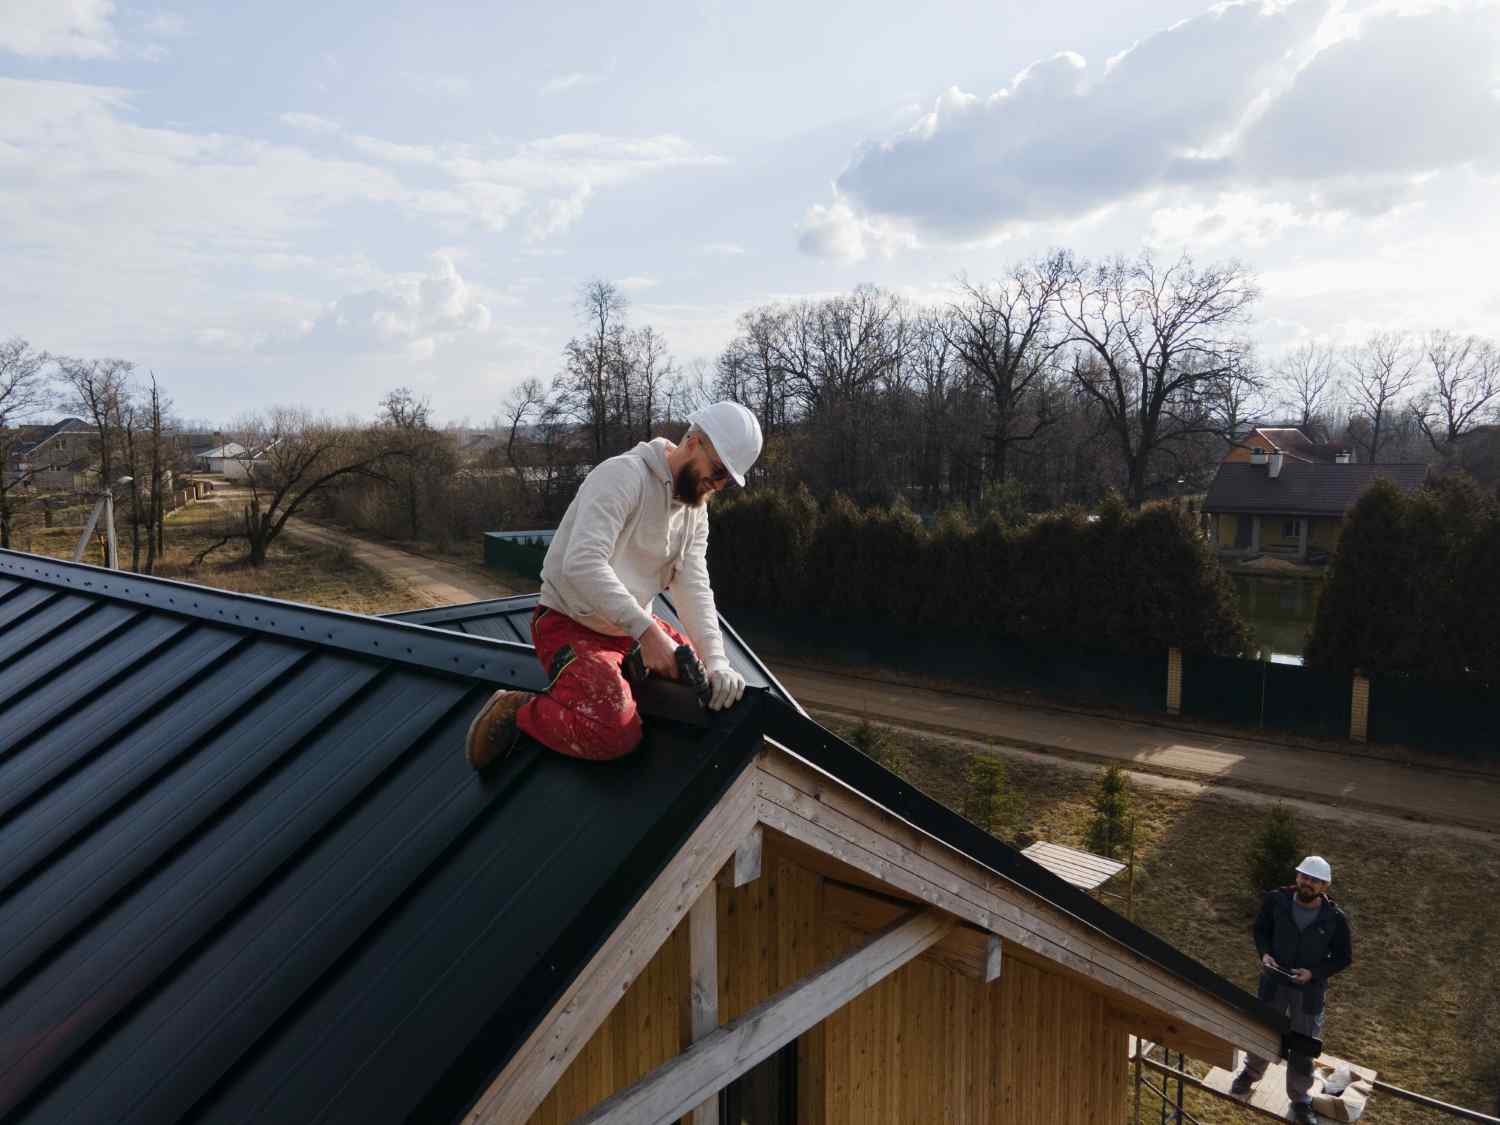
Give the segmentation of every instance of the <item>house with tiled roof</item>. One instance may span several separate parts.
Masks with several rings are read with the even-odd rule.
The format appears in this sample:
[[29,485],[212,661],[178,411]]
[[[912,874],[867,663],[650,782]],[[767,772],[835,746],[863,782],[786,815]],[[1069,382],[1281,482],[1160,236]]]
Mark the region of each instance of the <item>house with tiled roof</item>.
[[1426,480],[1429,468],[1424,464],[1361,465],[1346,461],[1333,462],[1298,459],[1279,451],[1248,461],[1226,461],[1220,465],[1203,503],[1210,536],[1221,557],[1242,560],[1264,557],[1316,564],[1325,563],[1336,549],[1346,515],[1366,489],[1377,479],[1388,479],[1404,491],[1416,491]]
[[1310,463],[1348,463],[1354,459],[1352,450],[1344,444],[1316,442],[1298,427],[1256,427],[1250,429],[1233,442],[1224,458],[1225,463],[1262,463],[1274,453],[1280,453],[1288,460]]

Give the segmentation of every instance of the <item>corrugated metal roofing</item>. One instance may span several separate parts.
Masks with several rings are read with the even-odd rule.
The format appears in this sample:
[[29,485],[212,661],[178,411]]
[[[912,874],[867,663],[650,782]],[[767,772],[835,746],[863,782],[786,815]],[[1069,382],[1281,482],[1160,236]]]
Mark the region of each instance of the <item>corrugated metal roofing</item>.
[[704,737],[659,728],[626,764],[580,763],[529,745],[490,779],[473,774],[461,754],[466,724],[495,685],[542,686],[531,650],[447,632],[0,552],[0,1119],[31,1122],[354,1121],[446,1120],[465,1109],[749,758],[755,707],[737,708]]
[[1365,489],[1377,479],[1385,477],[1407,492],[1419,488],[1427,477],[1427,466],[1416,464],[1375,465],[1310,463],[1286,459],[1278,476],[1270,478],[1267,465],[1227,462],[1220,465],[1203,504],[1203,511],[1298,516],[1340,516],[1353,506]]
[[[538,594],[529,594],[505,598],[391,614],[390,618],[500,640],[531,644],[530,618],[538,602]],[[775,696],[801,710],[800,705],[721,615],[719,621],[727,656],[732,666],[744,676],[748,686],[766,688]],[[655,601],[654,612],[681,630],[681,623],[668,596],[662,593]]]
[[466,724],[495,685],[542,686],[533,652],[520,645],[0,551],[0,1117],[9,1122],[444,1122],[465,1113],[768,737],[915,825],[1275,1029],[1287,1023],[1232,984],[1099,904],[912,787],[784,703],[759,689],[701,733],[654,723],[639,751],[615,763],[578,762],[527,743],[492,776],[475,775],[461,755]]

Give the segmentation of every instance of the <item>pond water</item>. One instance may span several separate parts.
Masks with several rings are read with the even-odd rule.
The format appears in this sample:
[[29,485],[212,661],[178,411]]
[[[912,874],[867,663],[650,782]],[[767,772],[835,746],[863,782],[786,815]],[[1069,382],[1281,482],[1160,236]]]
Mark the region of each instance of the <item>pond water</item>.
[[1307,635],[1313,624],[1324,581],[1322,577],[1271,577],[1230,574],[1241,611],[1252,631],[1252,655],[1258,659],[1278,663],[1301,664]]

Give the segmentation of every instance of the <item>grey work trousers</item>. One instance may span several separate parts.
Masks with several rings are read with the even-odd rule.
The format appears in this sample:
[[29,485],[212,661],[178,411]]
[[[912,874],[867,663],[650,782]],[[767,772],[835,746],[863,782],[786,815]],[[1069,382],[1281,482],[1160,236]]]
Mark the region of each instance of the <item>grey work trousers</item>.
[[[1262,971],[1258,989],[1259,998],[1290,1017],[1293,1031],[1320,1038],[1324,1015],[1322,986],[1298,987],[1270,973]],[[1312,1057],[1291,1052],[1288,1057],[1285,1085],[1288,1098],[1294,1103],[1310,1101],[1314,1078]],[[1263,1076],[1268,1064],[1266,1059],[1253,1055],[1247,1055],[1245,1070],[1256,1082]]]

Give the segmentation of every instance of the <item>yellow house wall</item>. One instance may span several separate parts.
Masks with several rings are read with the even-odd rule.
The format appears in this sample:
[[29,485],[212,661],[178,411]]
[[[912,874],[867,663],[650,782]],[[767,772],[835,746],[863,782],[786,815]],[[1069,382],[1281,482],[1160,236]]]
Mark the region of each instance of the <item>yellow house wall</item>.
[[[798,1122],[802,1125],[865,1125],[870,1122],[1020,1125],[1095,1125],[1124,1122],[1127,1090],[1127,1030],[1085,986],[1025,962],[1007,957],[1000,980],[989,985],[923,957],[912,962],[798,1039]],[[764,875],[741,889],[718,888],[720,1020],[728,1021],[863,940],[824,914],[822,877],[768,851]],[[531,1119],[536,1125],[562,1125],[617,1090],[633,1083],[685,1047],[681,1018],[688,980],[685,921],[636,981]]]

